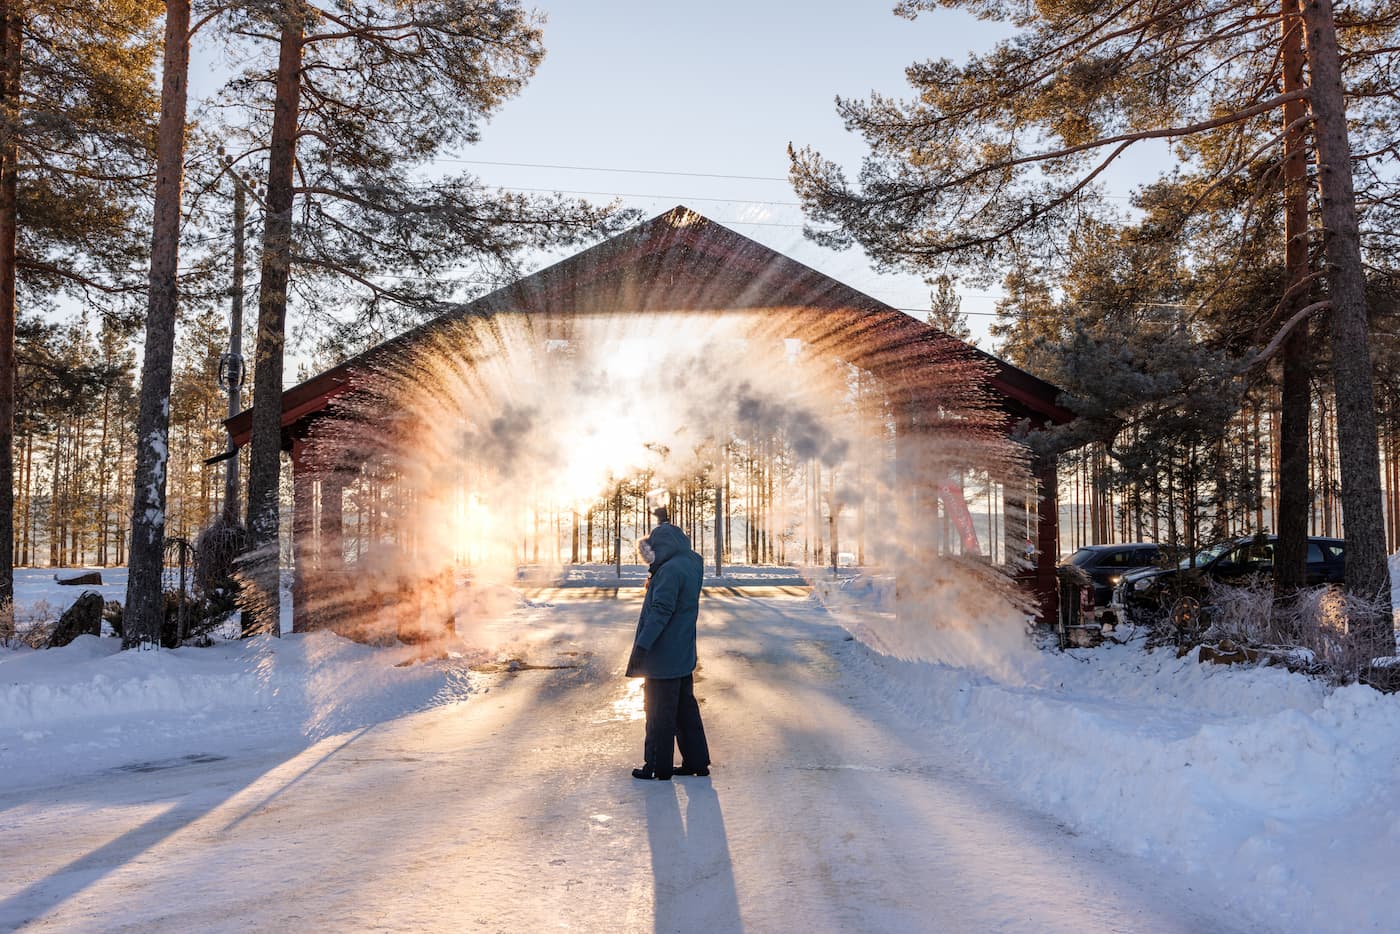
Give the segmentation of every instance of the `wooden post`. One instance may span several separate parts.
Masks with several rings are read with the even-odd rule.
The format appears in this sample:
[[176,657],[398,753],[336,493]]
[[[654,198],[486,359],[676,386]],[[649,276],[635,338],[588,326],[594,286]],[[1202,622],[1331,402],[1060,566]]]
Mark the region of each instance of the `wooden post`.
[[1038,520],[1036,529],[1033,589],[1040,609],[1039,623],[1052,626],[1058,618],[1059,603],[1056,570],[1059,550],[1058,539],[1058,483],[1056,458],[1052,455],[1037,455],[1032,461],[1032,471],[1039,490]]
[[[1002,533],[1003,561],[1007,566],[1016,567],[1017,559],[1025,556],[1026,544],[1032,541],[1029,504],[1024,493],[1013,484],[1006,484],[1003,489],[1002,504]],[[1022,577],[1021,569],[1017,568],[1016,575]],[[989,540],[989,550],[993,546]]]
[[320,536],[317,566],[319,571],[334,573],[344,568],[344,516],[343,508],[346,479],[344,471],[333,465],[328,465],[320,473],[320,503],[319,526]]
[[314,533],[314,474],[310,464],[308,445],[303,438],[293,440],[291,456],[293,472],[293,503],[292,554],[294,571],[292,589],[293,611],[293,632],[307,632],[312,628],[308,596],[308,577],[315,573],[311,567],[314,551],[311,538]]

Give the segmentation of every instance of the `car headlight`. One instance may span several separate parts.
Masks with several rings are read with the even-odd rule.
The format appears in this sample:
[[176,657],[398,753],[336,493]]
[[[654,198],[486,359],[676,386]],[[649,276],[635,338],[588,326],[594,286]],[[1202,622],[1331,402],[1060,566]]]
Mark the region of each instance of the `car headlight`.
[[1133,586],[1135,591],[1143,591],[1149,589],[1153,584],[1153,580],[1150,578],[1135,581]]

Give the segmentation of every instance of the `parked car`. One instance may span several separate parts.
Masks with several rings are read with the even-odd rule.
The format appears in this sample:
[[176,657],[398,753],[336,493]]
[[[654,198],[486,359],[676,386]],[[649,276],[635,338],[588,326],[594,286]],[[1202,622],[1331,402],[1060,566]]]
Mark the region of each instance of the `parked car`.
[[[1167,609],[1184,596],[1199,601],[1206,597],[1211,582],[1239,586],[1255,581],[1272,581],[1277,536],[1249,536],[1215,543],[1179,561],[1175,567],[1146,569],[1124,574],[1113,595],[1113,607],[1128,614],[1146,609]],[[1306,560],[1306,582],[1308,586],[1343,582],[1345,568],[1343,539],[1309,537]]]
[[1066,563],[1077,567],[1086,573],[1093,582],[1093,607],[1106,607],[1110,602],[1113,591],[1125,574],[1135,570],[1152,567],[1158,563],[1162,555],[1162,549],[1155,543],[1139,543],[1085,546],[1073,553]]

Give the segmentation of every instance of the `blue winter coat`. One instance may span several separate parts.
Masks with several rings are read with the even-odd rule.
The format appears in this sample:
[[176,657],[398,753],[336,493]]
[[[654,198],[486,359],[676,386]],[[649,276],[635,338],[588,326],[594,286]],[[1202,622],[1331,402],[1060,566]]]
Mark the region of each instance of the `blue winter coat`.
[[639,669],[631,674],[652,678],[678,678],[691,674],[697,665],[696,634],[699,600],[703,578],[703,559],[691,547],[689,539],[677,526],[667,523],[656,527],[647,538],[656,555],[650,566],[651,574],[633,644],[646,652]]

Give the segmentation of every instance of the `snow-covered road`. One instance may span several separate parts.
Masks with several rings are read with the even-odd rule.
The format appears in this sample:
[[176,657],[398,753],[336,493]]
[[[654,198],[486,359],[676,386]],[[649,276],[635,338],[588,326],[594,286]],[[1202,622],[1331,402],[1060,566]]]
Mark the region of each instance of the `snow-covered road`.
[[628,777],[641,745],[640,691],[619,676],[636,602],[577,587],[539,595],[525,625],[558,651],[578,651],[579,668],[487,674],[471,698],[333,736],[307,748],[200,758],[198,742],[171,758],[82,777],[55,787],[0,795],[0,930],[27,924],[38,930],[767,931],[1215,931],[1237,927],[1160,868],[1096,848],[1000,794],[847,671],[860,646],[797,589],[767,588],[760,596],[715,594],[704,604],[699,692],[716,764],[712,778],[641,784]]

